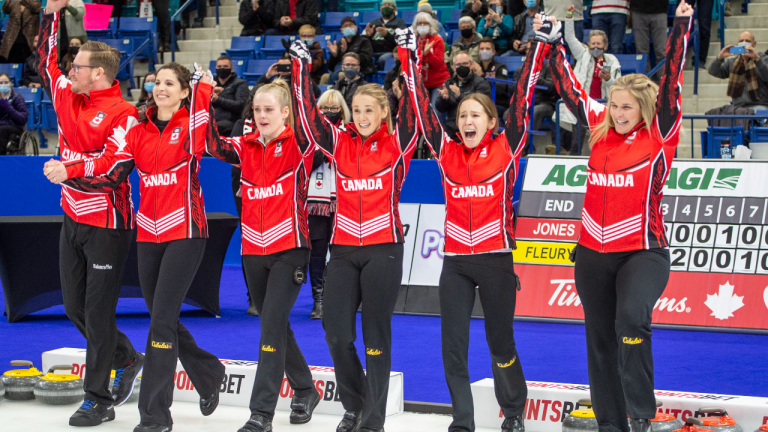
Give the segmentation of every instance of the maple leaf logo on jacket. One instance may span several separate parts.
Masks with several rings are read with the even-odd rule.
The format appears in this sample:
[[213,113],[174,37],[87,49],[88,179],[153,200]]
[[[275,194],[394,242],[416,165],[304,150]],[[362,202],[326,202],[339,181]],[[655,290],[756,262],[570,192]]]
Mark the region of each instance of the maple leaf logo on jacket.
[[727,281],[724,285],[720,285],[718,294],[708,295],[705,304],[713,313],[710,315],[720,320],[724,320],[734,316],[733,313],[744,306],[743,300],[744,296],[738,296],[734,294],[734,288],[736,288]]

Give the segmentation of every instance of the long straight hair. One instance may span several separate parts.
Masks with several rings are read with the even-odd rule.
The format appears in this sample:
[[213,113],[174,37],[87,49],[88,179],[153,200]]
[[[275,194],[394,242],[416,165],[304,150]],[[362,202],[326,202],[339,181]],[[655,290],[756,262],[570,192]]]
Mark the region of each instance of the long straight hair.
[[658,93],[658,86],[649,78],[641,74],[628,74],[617,79],[615,84],[610,87],[608,96],[607,107],[608,111],[601,122],[593,129],[590,144],[591,147],[606,136],[611,128],[615,128],[615,124],[610,113],[610,108],[612,101],[613,92],[619,90],[626,90],[639,102],[642,119],[645,123],[644,127],[651,133],[653,120],[656,114],[656,101]]

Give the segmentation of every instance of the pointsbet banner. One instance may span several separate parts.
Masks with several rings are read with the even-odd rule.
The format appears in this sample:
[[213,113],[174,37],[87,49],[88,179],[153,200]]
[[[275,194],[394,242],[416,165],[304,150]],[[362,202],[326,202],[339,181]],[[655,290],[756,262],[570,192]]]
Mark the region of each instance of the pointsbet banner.
[[[654,309],[653,323],[703,326],[766,329],[768,325],[768,163],[757,161],[681,160],[675,159],[665,186],[662,206],[670,249],[672,273],[667,287]],[[583,311],[574,284],[573,265],[567,258],[577,242],[581,228],[581,210],[588,180],[604,184],[628,187],[635,183],[631,173],[621,176],[587,174],[587,158],[533,157],[528,162],[520,199],[516,232],[518,250],[514,251],[515,269],[521,279],[523,289],[518,295],[516,315],[539,317],[583,319]]]

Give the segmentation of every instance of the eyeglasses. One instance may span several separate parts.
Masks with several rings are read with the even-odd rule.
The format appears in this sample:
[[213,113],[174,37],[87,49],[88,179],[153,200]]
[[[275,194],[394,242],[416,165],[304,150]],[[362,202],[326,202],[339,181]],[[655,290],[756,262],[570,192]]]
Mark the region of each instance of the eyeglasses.
[[98,66],[84,65],[78,65],[73,63],[72,62],[71,67],[75,74],[79,73],[80,68],[98,68]]
[[341,107],[339,106],[322,106],[324,107],[320,107],[320,110],[325,113],[326,112],[330,112],[335,113],[341,111]]
[[455,62],[454,67],[469,66],[470,66],[470,62],[464,62],[462,63],[456,63]]
[[360,66],[357,64],[342,64],[342,67],[345,68],[357,68]]

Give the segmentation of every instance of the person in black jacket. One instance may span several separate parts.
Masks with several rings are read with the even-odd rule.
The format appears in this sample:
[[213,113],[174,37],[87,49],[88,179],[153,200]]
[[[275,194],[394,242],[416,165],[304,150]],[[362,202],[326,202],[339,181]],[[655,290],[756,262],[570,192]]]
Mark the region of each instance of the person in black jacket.
[[358,87],[367,83],[364,78],[360,73],[360,58],[355,52],[347,52],[342,59],[342,71],[344,74],[344,78],[337,80],[332,89],[338,90],[344,98],[348,106],[352,106],[352,99]]
[[397,47],[394,36],[395,29],[408,27],[402,18],[397,17],[397,7],[396,0],[384,0],[381,5],[381,9],[382,17],[374,19],[367,24],[365,30],[365,36],[371,41],[373,53],[383,53],[379,58],[377,62],[377,70],[384,70],[386,58],[393,58],[393,50]]
[[[544,60],[541,67],[539,77],[536,86],[544,86],[547,90],[535,89],[534,96],[534,107],[532,125],[531,130],[538,130],[544,118],[551,118],[554,113],[555,105],[559,97],[553,81],[548,60]],[[522,72],[522,67],[514,71],[513,81],[518,81]],[[528,146],[526,145],[523,150],[523,156],[528,155]]]
[[328,68],[333,71],[328,84],[334,84],[338,78],[338,73],[341,69],[341,61],[343,56],[348,52],[352,52],[357,53],[360,59],[360,73],[365,76],[375,73],[375,68],[372,61],[373,55],[373,50],[371,40],[358,34],[356,21],[351,17],[345,17],[341,22],[341,30],[344,37],[338,42],[329,42],[328,47],[330,54]]
[[[28,87],[42,87],[42,79],[39,74],[38,66],[34,53],[26,59],[21,82],[21,86]],[[36,35],[33,42],[36,51],[38,43],[38,36]]]
[[320,30],[318,15],[318,9],[317,0],[296,0],[293,16],[290,12],[290,0],[276,0],[272,27],[266,31],[265,35],[296,35],[299,29],[302,25],[309,24],[315,27],[319,34]]
[[243,110],[248,101],[248,97],[249,91],[247,82],[237,77],[232,67],[232,61],[228,56],[222,55],[217,59],[216,66],[216,76],[214,92],[212,96],[212,104],[215,109],[215,118],[218,128],[220,134],[226,136],[230,135],[235,122],[240,118]]
[[239,22],[244,26],[241,32],[240,36],[256,36],[263,35],[272,26],[274,18],[274,3],[270,0],[241,0],[238,18]]
[[452,139],[460,143],[459,131],[456,121],[456,110],[459,104],[464,97],[471,93],[481,93],[491,98],[491,85],[483,78],[475,74],[471,69],[472,60],[468,52],[462,51],[454,56],[453,62],[454,76],[448,79],[441,88],[438,89],[439,95],[436,102],[435,107],[439,112],[448,114],[445,129]]

